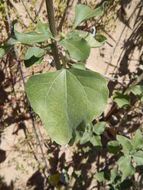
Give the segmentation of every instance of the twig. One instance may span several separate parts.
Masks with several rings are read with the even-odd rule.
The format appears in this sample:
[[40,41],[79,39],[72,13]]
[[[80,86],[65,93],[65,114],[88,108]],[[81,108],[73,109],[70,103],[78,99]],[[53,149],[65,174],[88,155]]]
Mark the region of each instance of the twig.
[[[26,100],[27,102],[28,108],[32,122],[33,128],[35,135],[38,146],[39,145],[43,158],[43,159],[45,163],[45,165],[47,169],[47,171],[49,170],[46,158],[45,157],[43,149],[41,144],[40,141],[36,128],[35,123],[31,110],[30,102],[29,101],[26,93],[25,91],[26,96]],[[14,51],[16,58],[16,59],[18,63],[18,67],[20,74],[23,84],[25,90],[25,81],[23,76],[23,72],[21,67],[21,63],[19,58],[17,50],[15,44],[14,46]],[[5,0],[2,1],[5,3],[5,8],[6,16],[8,24],[9,29],[9,33],[11,33],[11,24],[8,12],[7,4]]]
[[72,0],[67,0],[67,4],[62,17],[58,27],[58,31],[62,31],[62,27],[65,20],[67,11],[69,7],[70,1]]
[[18,10],[13,1],[14,0],[9,0],[10,5],[14,8],[17,13],[19,18],[20,18],[21,21],[19,22],[23,22],[21,24],[25,27],[27,27],[25,23],[24,24],[24,20],[21,15],[20,15]]
[[32,18],[26,6],[25,7],[25,2],[24,4],[23,0],[21,0],[22,3],[30,19],[33,23],[36,23],[34,19]]
[[40,13],[44,3],[44,0],[42,0],[38,11],[36,11],[35,20],[36,18]]

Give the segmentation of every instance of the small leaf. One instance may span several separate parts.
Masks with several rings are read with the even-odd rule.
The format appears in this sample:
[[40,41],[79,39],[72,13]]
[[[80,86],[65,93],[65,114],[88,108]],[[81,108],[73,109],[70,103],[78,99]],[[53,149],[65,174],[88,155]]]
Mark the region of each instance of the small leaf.
[[137,166],[139,166],[143,165],[143,151],[138,151],[133,154],[133,158]]
[[112,184],[116,181],[115,180],[119,175],[117,169],[112,169],[110,173],[110,180]]
[[101,43],[105,43],[107,39],[104,35],[100,34],[96,35],[96,40]]
[[102,145],[101,141],[101,137],[97,135],[95,136],[94,134],[91,138],[90,136],[90,143],[94,146],[101,147]]
[[5,46],[0,46],[0,61],[2,59],[4,55],[10,51],[11,47],[12,46],[3,45]]
[[109,141],[108,144],[108,150],[110,153],[117,154],[115,153],[119,152],[120,148],[120,143],[119,145],[118,141],[114,140],[113,141]]
[[97,135],[101,135],[104,131],[106,127],[106,122],[99,122],[93,126],[93,130]]
[[104,4],[103,2],[102,6],[99,7],[95,9],[94,10],[89,7],[85,5],[79,4],[76,5],[75,12],[75,18],[73,28],[75,28],[84,21],[89,19],[93,17],[102,15],[104,12]]
[[75,63],[77,64],[73,64],[72,67],[73,68],[82,70],[86,70],[85,64],[81,63]]
[[106,182],[106,179],[104,175],[104,172],[99,172],[95,174],[94,177],[98,182]]
[[50,38],[52,38],[52,35],[48,26],[46,27],[44,27],[46,25],[41,23],[41,25],[45,25],[43,27],[43,28],[38,26],[38,30],[41,30],[37,32],[34,32],[34,31],[27,33],[21,33],[16,30],[16,28],[17,24],[14,25],[14,32],[16,39],[20,42],[24,44],[28,44],[37,43],[41,42],[46,41]]
[[130,104],[130,97],[127,95],[122,94],[119,92],[115,92],[114,97],[113,95],[113,99],[117,104],[119,108],[121,108],[125,106],[129,106]]
[[138,149],[143,148],[143,136],[140,129],[139,128],[136,132],[134,137],[131,143],[132,143],[134,149]]
[[131,92],[136,96],[142,96],[143,94],[143,86],[141,85],[135,85],[137,86],[132,86],[127,89],[125,93],[130,93]]
[[126,156],[122,156],[118,161],[117,163],[121,172],[122,172],[122,176],[121,180],[122,182],[129,176],[134,174],[135,172],[135,170],[132,165],[131,161],[131,157],[127,155]]
[[3,56],[9,52],[13,46],[14,45],[18,43],[18,41],[12,37],[10,37],[5,43],[4,45],[0,45],[0,60],[1,60]]
[[67,38],[69,39],[64,39],[60,42],[63,47],[69,52],[71,58],[78,61],[85,61],[89,56],[90,52],[90,48],[88,44],[85,39],[81,38]]
[[28,67],[34,64],[39,64],[42,60],[45,54],[45,50],[42,49],[37,47],[32,47],[28,48],[28,49],[25,55],[24,60],[25,66]]
[[123,136],[119,135],[117,135],[117,139],[118,141],[122,146],[122,152],[125,154],[129,154],[130,151],[132,151],[133,147],[132,148],[131,140]]
[[81,139],[80,138],[80,143],[81,145],[86,143],[90,140],[91,136],[89,132],[87,131],[85,131]]
[[[75,36],[79,35],[78,36],[85,39],[91,48],[97,48],[101,47],[105,44],[106,40],[107,40],[105,36],[102,35],[97,35],[96,36],[98,37],[95,37],[90,33],[80,30],[76,30],[73,32],[69,34],[72,36],[76,35]],[[101,36],[102,36],[102,40],[101,37]],[[98,41],[99,40],[101,41]]]

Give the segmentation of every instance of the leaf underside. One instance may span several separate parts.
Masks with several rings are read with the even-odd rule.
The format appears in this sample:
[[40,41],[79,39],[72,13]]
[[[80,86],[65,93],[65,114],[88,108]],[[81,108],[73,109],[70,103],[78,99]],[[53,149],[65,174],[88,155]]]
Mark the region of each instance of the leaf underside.
[[28,81],[26,85],[26,91],[32,107],[34,110],[40,117],[50,137],[54,140],[59,144],[64,145],[68,143],[72,137],[73,134],[76,130],[80,123],[84,121],[88,122],[102,113],[106,105],[108,96],[108,91],[105,79],[99,74],[91,71],[88,71],[76,69],[67,70],[63,69],[62,70],[50,73],[42,74],[36,76],[32,76]]
[[91,8],[85,5],[80,4],[76,5],[75,12],[75,18],[73,28],[75,28],[79,25],[84,21],[93,17],[102,15],[104,12],[104,4],[103,2],[102,6],[99,7],[95,9],[91,9]]

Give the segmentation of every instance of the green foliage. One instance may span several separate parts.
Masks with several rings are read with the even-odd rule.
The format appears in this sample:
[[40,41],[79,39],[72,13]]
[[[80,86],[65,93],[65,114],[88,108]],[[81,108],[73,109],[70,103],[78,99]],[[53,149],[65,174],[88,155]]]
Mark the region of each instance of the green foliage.
[[119,135],[117,135],[117,139],[118,141],[122,146],[122,151],[124,154],[128,154],[132,149],[132,147],[131,140],[123,136]]
[[19,41],[20,43],[27,44],[37,43],[41,42],[46,41],[50,38],[53,38],[49,28],[48,24],[44,24],[40,22],[38,22],[36,30],[38,31],[34,32],[34,31],[27,33],[21,33],[16,30],[17,26],[17,24],[14,25],[14,34],[18,42]]
[[94,131],[97,135],[101,135],[104,131],[106,126],[106,122],[99,122],[93,126],[93,133]]
[[137,150],[143,148],[143,137],[140,129],[138,129],[135,134],[134,139],[133,138],[132,143],[133,149]]
[[134,138],[131,140],[123,136],[119,135],[117,137],[118,142],[122,145],[122,151],[124,155],[119,159],[118,163],[120,170],[122,173],[122,181],[126,179],[129,176],[135,173],[135,169],[132,164],[132,160],[134,160],[137,166],[138,165],[142,165],[143,163],[142,159],[141,159],[143,155],[143,151],[141,150],[143,147],[143,137],[141,131],[138,129],[135,134]]
[[141,85],[135,85],[137,86],[132,86],[127,89],[125,93],[127,94],[128,93],[132,92],[135,96],[139,96],[139,97],[143,96],[143,86]]
[[94,146],[98,148],[102,147],[101,138],[100,134],[101,135],[104,131],[106,126],[106,123],[104,122],[98,122],[98,123],[94,125],[92,124],[90,124],[87,126],[85,131],[80,139],[80,144],[84,144],[88,142],[89,142]]
[[42,59],[43,60],[45,54],[45,50],[37,47],[31,47],[29,48],[28,49],[26,53],[25,52],[24,60],[25,66],[28,67],[34,64],[38,64],[41,63]]
[[[34,110],[41,118],[48,132],[52,139],[54,139],[57,143],[62,144],[67,144],[70,140],[78,125],[84,121],[87,123],[91,121],[96,117],[102,113],[106,105],[108,96],[108,91],[105,79],[99,74],[91,71],[87,71],[76,69],[66,70],[65,69],[51,73],[41,74],[36,76],[32,76],[29,80],[26,85],[26,89],[29,99]],[[100,82],[100,89],[98,85]]]
[[115,92],[113,98],[113,99],[117,104],[119,108],[121,108],[125,106],[129,106],[130,104],[130,97],[128,95],[120,93],[121,92]]
[[117,163],[119,167],[121,172],[122,172],[122,175],[121,182],[125,180],[128,176],[133,175],[135,172],[135,170],[133,166],[132,167],[131,156],[127,155],[126,155],[124,156],[123,156],[119,159]]
[[110,153],[117,154],[115,153],[119,152],[120,148],[118,141],[114,140],[113,141],[109,141],[108,144],[107,148],[108,146],[108,150]]
[[102,47],[105,43],[107,39],[106,38],[106,37],[100,34],[101,35],[97,34],[99,35],[95,35],[95,37],[90,33],[80,30],[76,30],[73,32],[68,34],[68,36],[73,37],[73,38],[80,37],[86,40],[88,44],[91,48],[97,48]]
[[[19,44],[27,45],[28,48],[24,56],[24,62],[26,67],[30,67],[34,64],[40,64],[46,54],[50,52],[50,57],[53,43],[54,42],[60,50],[59,58],[61,58],[60,63],[64,68],[58,71],[41,74],[30,77],[26,84],[26,91],[31,105],[33,109],[40,117],[50,137],[60,145],[71,144],[78,142],[82,145],[88,143],[97,148],[101,148],[102,146],[101,137],[106,133],[103,133],[106,127],[106,122],[101,121],[93,125],[93,120],[102,114],[105,108],[109,94],[106,81],[104,77],[98,73],[86,69],[84,62],[89,58],[91,48],[98,48],[103,46],[107,40],[105,36],[100,34],[92,34],[88,32],[80,30],[76,30],[76,27],[91,18],[102,15],[104,12],[104,2],[100,7],[93,9],[85,5],[78,4],[75,9],[75,18],[72,30],[65,35],[58,35],[54,38],[49,28],[49,25],[39,22],[37,23],[35,31],[25,33],[17,31],[17,24],[14,25],[14,33],[6,42],[6,43],[0,46],[0,60],[14,45]],[[133,139],[132,140],[122,135],[117,135],[116,140],[109,141],[107,145],[107,150],[111,153],[116,154],[118,153],[117,169],[113,168],[109,172],[101,171],[95,174],[94,177],[97,181],[107,183],[111,188],[116,190],[124,187],[129,176],[134,174],[137,166],[143,165],[143,138],[141,130],[137,130]],[[113,96],[113,99],[117,104],[119,108],[130,106],[130,95],[133,94],[139,98],[143,97],[143,85],[136,85],[128,88],[125,93],[115,92]],[[49,177],[49,184],[57,186],[60,180],[60,174],[56,174]],[[69,180],[68,172],[63,170],[63,172],[67,184]],[[74,177],[79,177],[79,173],[78,175],[73,171]],[[89,146],[85,148],[84,152],[88,151]]]
[[90,52],[90,48],[88,44],[85,39],[79,37],[77,38],[72,37],[70,38],[64,39],[60,42],[63,47],[67,50],[68,50],[69,53],[71,58],[76,60],[77,61],[85,61],[89,56]]
[[94,177],[97,181],[101,182],[105,182],[106,181],[105,174],[104,172],[99,172],[95,174]]
[[85,5],[79,4],[77,6],[76,4],[75,13],[75,18],[73,26],[73,28],[75,28],[84,21],[85,21],[93,17],[102,15],[104,12],[104,3],[102,6],[95,9],[94,10]]

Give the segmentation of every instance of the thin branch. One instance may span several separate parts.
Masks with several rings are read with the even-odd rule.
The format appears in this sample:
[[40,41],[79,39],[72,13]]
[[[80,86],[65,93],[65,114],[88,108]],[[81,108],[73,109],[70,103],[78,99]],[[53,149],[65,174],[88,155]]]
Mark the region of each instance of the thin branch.
[[[46,158],[44,154],[44,152],[41,144],[40,141],[36,128],[35,123],[31,110],[32,110],[30,104],[29,100],[28,99],[27,95],[25,92],[26,96],[26,99],[28,107],[28,108],[32,122],[33,128],[35,135],[38,146],[39,145],[43,158],[44,161],[48,172],[48,170],[49,170]],[[18,67],[20,74],[23,84],[25,90],[25,80],[23,76],[23,72],[21,67],[21,63],[19,58],[17,50],[15,44],[14,46],[14,51],[16,58],[16,59],[18,63]],[[11,24],[8,12],[8,9],[7,4],[5,0],[2,1],[5,3],[5,9],[7,21],[8,23],[9,31],[11,34]]]
[[42,0],[39,8],[37,12],[36,10],[35,20],[37,17],[40,13],[44,3],[44,0]]
[[26,6],[25,7],[25,2],[24,4],[23,0],[21,0],[22,3],[30,19],[33,23],[36,23],[34,19],[32,18]]
[[62,17],[58,27],[58,31],[62,31],[63,24],[65,20],[67,11],[69,7],[70,1],[72,0],[67,0],[67,4]]

